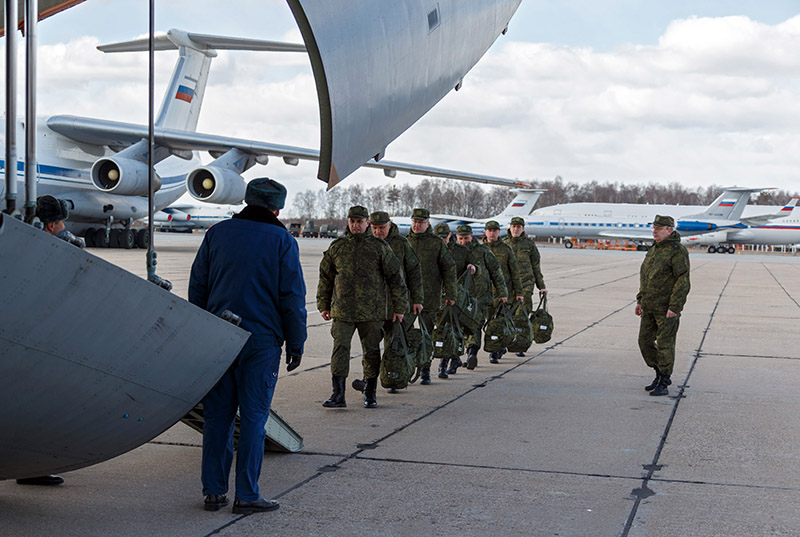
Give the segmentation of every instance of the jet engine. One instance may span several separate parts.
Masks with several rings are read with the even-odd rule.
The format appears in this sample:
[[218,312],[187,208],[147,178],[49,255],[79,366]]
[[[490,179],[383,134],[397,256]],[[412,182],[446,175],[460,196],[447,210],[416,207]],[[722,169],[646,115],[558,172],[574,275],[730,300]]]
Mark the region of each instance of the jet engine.
[[223,204],[240,204],[245,197],[246,185],[243,177],[230,169],[225,169],[213,166],[204,166],[195,169],[187,175],[186,184],[188,193],[196,200],[210,203]]
[[[93,165],[91,171],[91,178],[95,187],[102,191],[122,195],[137,195],[144,196],[148,195],[148,165],[142,161],[116,156],[115,157],[99,158]],[[156,192],[161,186],[161,178],[155,173],[154,178]]]

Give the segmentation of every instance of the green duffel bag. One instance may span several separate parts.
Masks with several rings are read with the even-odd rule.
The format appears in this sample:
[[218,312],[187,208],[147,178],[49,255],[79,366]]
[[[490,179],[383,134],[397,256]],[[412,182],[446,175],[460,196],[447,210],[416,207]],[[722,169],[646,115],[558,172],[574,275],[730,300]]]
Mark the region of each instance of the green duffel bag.
[[419,377],[423,368],[431,363],[433,356],[433,340],[431,335],[420,318],[419,314],[412,325],[406,332],[407,343],[415,353],[414,366],[414,371],[412,376],[409,381],[409,384],[413,384]]
[[515,331],[509,307],[506,303],[500,302],[496,307],[491,319],[487,323],[484,330],[484,350],[487,352],[499,352],[513,344],[515,340]]
[[547,312],[547,295],[543,294],[540,299],[537,309],[532,313],[530,318],[533,329],[533,341],[540,344],[550,340],[552,335],[553,327],[553,317]]
[[479,307],[478,300],[471,292],[472,286],[472,274],[468,268],[459,278],[457,284],[457,298],[455,304],[458,312],[459,324],[463,334],[468,335],[478,334],[482,328],[483,320]]
[[434,345],[433,357],[441,359],[457,356],[463,353],[463,347],[462,336],[458,321],[458,315],[453,305],[446,305],[443,309],[438,320],[437,325],[432,333],[433,347]]
[[415,362],[416,354],[407,343],[406,335],[401,322],[396,320],[393,324],[390,343],[384,351],[380,366],[380,377],[381,385],[385,388],[401,389],[407,387],[415,371]]
[[531,322],[529,318],[529,313],[523,302],[517,301],[512,310],[512,320],[515,332],[515,341],[507,346],[508,352],[526,352],[531,345],[533,340],[533,330]]

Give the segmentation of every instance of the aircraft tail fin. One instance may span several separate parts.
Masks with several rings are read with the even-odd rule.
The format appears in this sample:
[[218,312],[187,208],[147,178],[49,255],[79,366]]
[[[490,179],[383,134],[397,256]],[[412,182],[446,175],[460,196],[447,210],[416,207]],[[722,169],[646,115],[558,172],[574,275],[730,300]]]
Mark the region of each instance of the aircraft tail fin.
[[514,189],[513,192],[516,192],[516,196],[508,206],[496,217],[526,216],[532,213],[535,205],[539,198],[548,189]]
[[[285,51],[302,52],[306,50],[304,45],[251,39],[190,33],[171,28],[165,35],[156,36],[154,40],[154,50],[179,50],[179,56],[160,109],[155,120],[156,125],[163,128],[188,131],[196,131],[212,58],[217,56],[216,50]],[[149,38],[133,40],[98,46],[99,51],[110,53],[119,52],[145,51],[149,50]]]
[[728,187],[723,190],[722,194],[715,199],[707,208],[704,212],[691,216],[683,217],[680,219],[693,218],[704,220],[723,220],[727,221],[740,219],[745,207],[749,201],[750,195],[768,189],[762,188]]
[[797,205],[799,198],[792,198],[787,204],[776,213],[749,216],[741,219],[742,224],[753,226],[764,225],[773,220],[790,216]]

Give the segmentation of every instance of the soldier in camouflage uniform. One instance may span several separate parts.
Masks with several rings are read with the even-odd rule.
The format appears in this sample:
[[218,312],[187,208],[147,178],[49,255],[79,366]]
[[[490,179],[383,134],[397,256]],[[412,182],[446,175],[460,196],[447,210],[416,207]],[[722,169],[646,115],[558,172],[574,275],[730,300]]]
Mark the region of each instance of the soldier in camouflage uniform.
[[674,219],[668,216],[656,216],[653,223],[653,235],[655,243],[648,251],[640,269],[640,288],[636,298],[635,314],[641,317],[638,342],[645,363],[656,371],[656,376],[652,383],[644,388],[654,396],[668,395],[668,386],[672,383],[670,378],[674,366],[676,337],[679,325],[680,314],[683,308],[690,289],[690,265],[687,249],[681,244],[679,234],[674,231]]
[[317,293],[317,306],[324,320],[333,320],[331,331],[334,341],[331,363],[333,394],[322,406],[329,407],[345,407],[345,383],[349,371],[350,349],[353,333],[358,330],[363,352],[362,362],[368,388],[365,392],[365,407],[372,408],[376,406],[375,393],[380,364],[380,344],[385,320],[401,321],[409,307],[408,300],[408,291],[403,278],[400,263],[386,242],[366,233],[369,225],[369,213],[365,207],[355,206],[348,211],[348,229],[346,235],[335,240],[324,253],[320,266],[320,275]]
[[[502,294],[496,287],[494,293],[495,299],[503,298],[523,301],[523,289],[521,277],[515,254],[510,246],[500,239],[500,226],[497,221],[491,220],[485,224],[485,243],[496,257],[503,273],[507,288]],[[501,351],[490,353],[490,363],[498,363],[501,356],[505,353],[505,349]],[[494,308],[489,308],[488,317],[492,316],[494,312]]]
[[[502,240],[511,247],[515,255],[522,280],[524,304],[528,312],[532,312],[532,295],[534,291],[534,286],[539,289],[539,295],[541,296],[547,293],[540,266],[540,255],[534,240],[525,234],[524,227],[525,223],[523,217],[513,217],[510,222],[509,232]],[[516,356],[524,356],[525,352],[518,352]]]
[[[437,314],[442,306],[442,298],[448,304],[454,304],[456,296],[456,276],[455,263],[445,242],[432,232],[429,221],[429,210],[421,208],[415,208],[412,212],[412,220],[411,231],[408,236],[408,241],[412,249],[418,256],[422,270],[422,279],[424,287],[424,310],[421,316],[421,320],[429,332],[433,332]],[[425,385],[430,384],[430,362],[422,368],[420,384]],[[442,359],[439,368],[439,378],[449,378],[446,371],[448,359]]]
[[[408,289],[411,306],[411,311],[406,313],[419,314],[423,309],[423,300],[424,292],[421,267],[417,256],[411,248],[408,240],[400,234],[396,225],[390,221],[389,214],[383,211],[375,211],[370,216],[370,225],[373,236],[386,241],[400,262],[402,273]],[[392,321],[387,321],[384,326],[384,350],[388,349],[391,343]],[[414,321],[413,315],[405,315],[403,322],[404,328],[408,329]],[[359,380],[355,380],[352,387],[358,391],[366,390],[366,385]],[[397,393],[397,389],[391,388],[389,393]]]
[[[460,245],[454,237],[447,223],[441,222],[435,226],[434,233],[443,239],[447,247],[455,262],[455,267],[457,280],[468,268],[474,276],[479,268],[472,262],[472,253],[468,247]],[[446,371],[446,375],[452,375],[456,373],[458,368],[464,365],[459,356],[453,356],[448,359],[449,363],[449,367]],[[471,283],[469,291],[471,296],[476,296],[474,283]]]
[[[474,240],[471,225],[460,225],[457,229],[457,239],[460,245],[469,247],[472,256],[472,260],[477,268],[475,283],[475,290],[483,320],[486,321],[487,308],[494,303],[493,287],[495,289],[499,300],[506,303],[508,294],[503,272],[497,259],[487,246]],[[480,332],[464,338],[467,349],[467,369],[474,369],[477,365],[477,353],[480,347]]]

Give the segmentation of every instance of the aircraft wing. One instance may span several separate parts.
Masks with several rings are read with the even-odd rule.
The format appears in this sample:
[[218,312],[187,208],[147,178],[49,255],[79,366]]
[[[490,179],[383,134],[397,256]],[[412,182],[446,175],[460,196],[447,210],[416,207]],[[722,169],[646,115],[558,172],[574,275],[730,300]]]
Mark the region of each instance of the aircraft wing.
[[[320,161],[319,152],[313,149],[206,134],[159,128],[155,128],[155,145],[177,152],[192,151],[207,151],[213,154],[223,153],[231,149],[237,149],[253,156],[280,157],[288,164],[295,165],[297,159]],[[62,115],[49,118],[46,124],[50,129],[75,141],[100,146],[108,146],[116,149],[130,146],[149,136],[147,126],[72,116]],[[371,160],[361,165],[365,167],[382,169],[387,177],[394,177],[398,170],[417,175],[454,179],[506,186],[529,186],[517,180],[403,163],[399,162]]]
[[648,228],[641,228],[640,232],[634,229],[604,230],[598,232],[598,235],[604,238],[621,240],[625,239],[630,240],[653,240],[652,230]]

